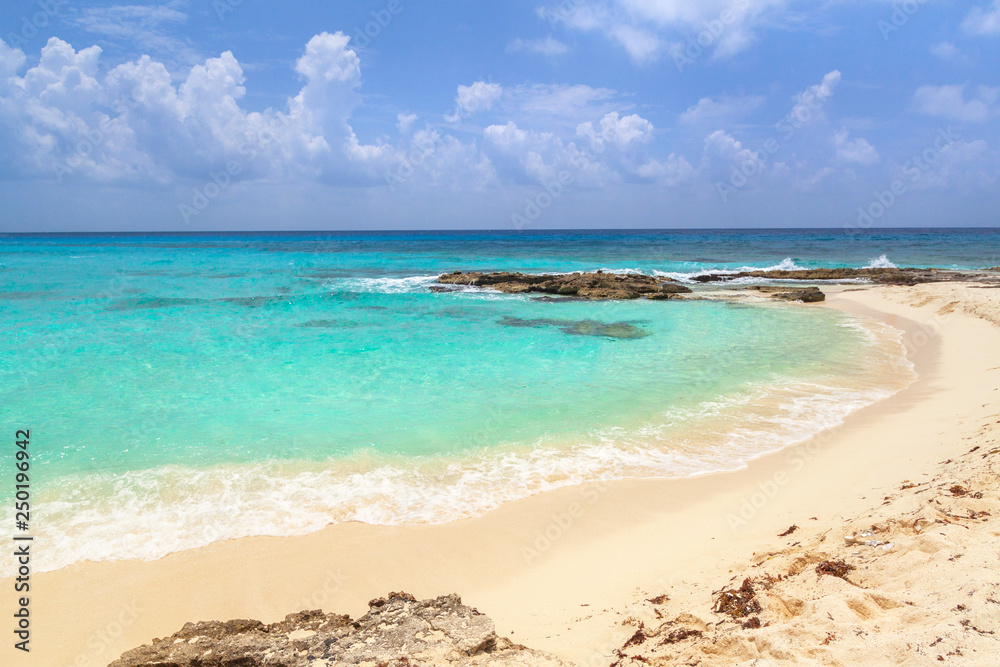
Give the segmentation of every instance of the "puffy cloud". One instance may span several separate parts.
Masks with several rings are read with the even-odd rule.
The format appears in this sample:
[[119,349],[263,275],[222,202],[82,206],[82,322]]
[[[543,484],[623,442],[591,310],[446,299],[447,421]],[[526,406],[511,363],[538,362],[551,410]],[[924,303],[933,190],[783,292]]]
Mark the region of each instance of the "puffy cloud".
[[147,56],[119,65],[102,76],[99,46],[78,50],[54,37],[43,47],[38,65],[17,77],[25,56],[0,42],[0,87],[0,130],[21,153],[20,168],[30,176],[79,176],[104,180],[168,180],[173,176],[204,179],[207,173],[236,161],[240,178],[306,173],[325,180],[353,183],[378,183],[392,150],[384,145],[362,145],[347,121],[360,99],[356,90],[361,80],[360,61],[343,34],[320,33],[310,40],[294,68],[306,80],[299,93],[288,101],[285,109],[248,112],[240,105],[245,93],[243,68],[230,51],[192,67],[176,86],[167,67]]
[[676,186],[694,171],[682,157],[671,154],[663,161],[657,161],[646,154],[644,146],[652,140],[654,129],[651,123],[637,115],[622,116],[617,112],[609,112],[597,121],[587,121],[577,126],[576,141],[567,141],[550,132],[540,132],[521,128],[511,120],[503,125],[491,125],[484,130],[484,150],[500,177],[519,183],[549,182],[565,171],[570,173],[575,184],[581,187],[597,187],[618,181],[643,181]]
[[930,52],[937,57],[945,60],[953,58],[957,55],[957,49],[955,45],[949,42],[945,41],[936,44],[931,47]]
[[588,138],[593,141],[599,138],[620,149],[626,149],[634,143],[647,143],[652,139],[653,129],[652,123],[635,114],[620,118],[618,112],[611,112],[603,117],[600,122],[600,132],[595,130],[592,122],[587,122],[580,125],[577,131],[578,136]]
[[707,45],[715,58],[728,58],[747,48],[754,40],[756,30],[766,22],[768,10],[784,8],[787,0],[744,0],[736,4],[730,0],[706,0],[697,3],[686,0],[580,0],[572,3],[555,3],[539,10],[539,15],[553,25],[561,25],[574,30],[600,32],[621,46],[638,65],[655,62],[672,43],[676,49],[697,35],[703,47]]
[[478,81],[469,86],[458,85],[455,101],[455,110],[445,118],[449,122],[456,122],[462,118],[468,117],[477,113],[491,110],[504,94],[503,87],[497,84]]
[[626,51],[634,62],[641,64],[655,62],[659,57],[665,46],[659,37],[653,32],[647,29],[631,25],[619,24],[611,27],[608,32]]
[[824,108],[834,94],[842,78],[841,71],[833,70],[825,75],[820,83],[810,86],[805,90],[792,96],[794,104],[791,110],[777,125],[782,132],[786,132],[790,129],[795,130],[826,119]]
[[9,47],[3,40],[0,40],[0,85],[11,78],[22,67],[26,60],[24,53],[19,49]]
[[820,100],[824,101],[830,98],[834,93],[842,78],[842,73],[838,70],[833,70],[822,77],[822,81],[818,84],[811,86],[803,92],[797,94],[793,99],[797,104],[809,104],[816,100]]
[[580,84],[525,84],[506,89],[505,96],[504,110],[517,117],[520,122],[536,127],[552,130],[561,129],[574,131],[581,122],[601,116],[624,106],[616,91],[605,88],[597,88]]
[[407,114],[399,113],[397,116],[397,128],[402,135],[408,133],[412,126],[419,117],[415,114]]
[[743,146],[741,142],[723,130],[716,130],[705,138],[701,169],[713,180],[729,179],[731,169],[746,164],[759,164],[760,159],[757,153]]
[[483,136],[483,149],[496,169],[500,177],[522,184],[553,180],[562,169],[576,172],[583,154],[572,145],[567,146],[552,133],[526,130],[519,128],[515,122],[510,121],[504,125],[491,125],[484,129]]
[[676,184],[693,171],[685,160],[672,154],[658,161],[645,152],[654,137],[654,126],[646,119],[626,111],[614,90],[578,85],[524,85],[505,90],[501,85],[479,81],[457,88],[456,114],[512,113],[517,121],[494,122],[483,130],[481,142],[463,142],[429,127],[417,129],[417,114],[397,114],[398,144],[361,142],[350,124],[351,115],[360,103],[361,64],[346,35],[322,33],[309,40],[293,69],[303,80],[300,90],[281,107],[252,112],[245,109],[246,81],[242,64],[228,51],[193,66],[179,76],[147,54],[102,72],[100,47],[77,49],[55,38],[43,47],[38,64],[19,76],[26,55],[0,41],[0,131],[5,170],[23,177],[169,183],[204,180],[212,173],[228,170],[233,181],[259,179],[355,185],[389,184],[395,188],[430,184],[477,188],[508,182],[532,185],[571,171],[576,187],[595,187],[621,180]]
[[287,156],[300,160],[326,162],[318,166],[328,173],[339,172],[346,177],[342,169],[345,165],[335,163],[338,157],[361,159],[380,157],[380,150],[366,151],[361,148],[348,122],[351,113],[361,100],[356,91],[361,81],[360,59],[349,46],[349,37],[339,32],[334,34],[324,33],[315,36],[307,43],[304,55],[296,61],[295,70],[307,80],[297,96],[289,101],[288,115],[279,114],[273,119],[283,130],[277,134]]
[[968,14],[962,24],[963,29],[971,34],[984,35],[996,35],[1000,34],[1000,0],[994,0],[989,6],[975,7]]
[[361,75],[360,60],[355,52],[348,47],[350,38],[341,32],[333,34],[324,32],[311,38],[307,44],[304,55],[299,58],[294,69],[310,81],[338,81],[355,85],[359,83]]
[[760,96],[748,96],[736,98],[722,98],[717,101],[707,97],[701,98],[696,105],[690,107],[679,116],[680,123],[723,122],[743,115],[758,108],[763,102],[764,98]]
[[834,135],[833,142],[837,157],[844,162],[855,163],[865,166],[877,163],[880,159],[878,152],[865,138],[850,139],[848,130],[844,129]]
[[529,53],[547,56],[553,56],[562,55],[568,53],[569,47],[565,44],[553,38],[551,35],[544,39],[528,40],[517,38],[508,44],[507,49],[508,53]]
[[77,109],[82,108],[93,102],[100,90],[100,86],[96,79],[98,62],[102,49],[96,45],[77,52],[67,43],[54,37],[42,48],[39,64],[27,71],[22,83],[25,94],[30,98],[37,98],[41,103],[62,108],[72,107]]
[[994,106],[1000,92],[1000,88],[980,86],[974,90],[971,99],[965,99],[966,85],[945,85],[941,86],[925,85],[916,90],[913,100],[913,108],[918,112],[926,115],[946,118],[958,121],[977,123],[985,122],[993,116],[995,111]]

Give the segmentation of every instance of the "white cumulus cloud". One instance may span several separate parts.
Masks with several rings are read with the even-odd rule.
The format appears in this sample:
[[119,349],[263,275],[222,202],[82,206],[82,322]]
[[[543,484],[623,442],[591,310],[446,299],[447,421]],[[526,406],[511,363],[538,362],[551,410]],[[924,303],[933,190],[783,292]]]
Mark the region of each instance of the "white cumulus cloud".
[[599,32],[622,47],[636,64],[647,64],[657,61],[668,48],[676,48],[694,40],[700,47],[699,54],[704,50],[711,52],[713,58],[728,58],[744,50],[754,42],[757,31],[766,24],[769,11],[783,9],[787,0],[705,0],[701,2],[686,0],[576,0],[572,2],[550,2],[537,12],[553,26],[561,25],[571,30]]
[[880,160],[880,156],[876,149],[864,138],[850,138],[849,130],[843,129],[834,134],[833,142],[837,157],[844,162],[855,163],[865,166],[875,164]]
[[989,6],[978,6],[973,8],[966,17],[962,24],[963,29],[971,34],[984,35],[996,35],[1000,34],[1000,0],[994,0]]
[[979,123],[989,120],[995,113],[995,104],[1000,93],[1000,88],[981,85],[971,91],[971,95],[967,99],[966,90],[970,86],[962,85],[922,86],[914,93],[913,108],[918,112],[926,115],[966,122]]
[[459,85],[455,99],[455,110],[445,118],[449,122],[456,122],[462,118],[482,112],[491,110],[503,96],[503,87],[498,84],[478,81],[468,86]]

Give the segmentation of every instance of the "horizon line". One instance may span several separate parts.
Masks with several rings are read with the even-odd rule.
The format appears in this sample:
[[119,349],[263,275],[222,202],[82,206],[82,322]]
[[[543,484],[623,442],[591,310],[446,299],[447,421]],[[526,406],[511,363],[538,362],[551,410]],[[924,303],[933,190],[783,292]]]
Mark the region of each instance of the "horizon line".
[[675,227],[601,228],[541,228],[529,230],[520,230],[504,228],[462,229],[367,229],[237,230],[157,230],[135,231],[131,230],[109,231],[90,230],[86,231],[0,232],[0,238],[24,236],[85,236],[90,235],[113,236],[175,235],[188,236],[232,235],[311,235],[360,234],[428,234],[433,233],[456,234],[485,234],[504,233],[514,235],[528,235],[570,233],[580,233],[719,232],[839,232],[863,235],[881,233],[928,231],[965,231],[1000,230],[1000,225],[984,226],[944,226],[890,227],[861,230],[838,227]]

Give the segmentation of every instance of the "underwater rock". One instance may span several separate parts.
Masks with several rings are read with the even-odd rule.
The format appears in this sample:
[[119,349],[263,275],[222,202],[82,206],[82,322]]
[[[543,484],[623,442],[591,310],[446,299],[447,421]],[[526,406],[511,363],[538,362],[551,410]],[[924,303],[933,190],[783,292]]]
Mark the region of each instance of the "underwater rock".
[[573,320],[541,318],[537,319],[524,319],[513,317],[505,317],[498,322],[503,326],[518,327],[538,327],[553,326],[570,335],[609,337],[621,339],[634,339],[646,337],[650,333],[630,322],[624,322],[606,323],[594,320]]

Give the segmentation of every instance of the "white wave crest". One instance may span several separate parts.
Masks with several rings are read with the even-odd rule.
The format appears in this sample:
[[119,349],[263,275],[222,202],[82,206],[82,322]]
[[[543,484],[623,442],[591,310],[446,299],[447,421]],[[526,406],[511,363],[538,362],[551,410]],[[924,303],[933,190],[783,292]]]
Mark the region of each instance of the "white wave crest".
[[426,291],[427,287],[436,283],[439,274],[429,275],[411,276],[400,278],[352,278],[339,280],[331,283],[331,287],[341,290],[365,293],[406,293]]
[[886,268],[898,268],[898,266],[891,262],[885,253],[877,257],[869,259],[869,264],[864,267],[869,269]]
[[[706,269],[690,272],[672,272],[654,271],[654,275],[671,279],[677,281],[691,283],[697,277],[713,274],[722,275],[732,275],[744,272],[761,271],[801,271],[807,269],[796,264],[793,258],[787,257],[777,264],[765,266],[754,266],[750,265],[742,266],[732,269],[722,269],[716,268]],[[739,279],[733,282],[753,282],[759,279],[747,278]]]

